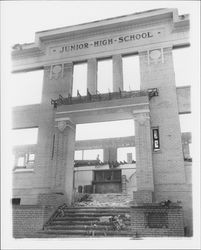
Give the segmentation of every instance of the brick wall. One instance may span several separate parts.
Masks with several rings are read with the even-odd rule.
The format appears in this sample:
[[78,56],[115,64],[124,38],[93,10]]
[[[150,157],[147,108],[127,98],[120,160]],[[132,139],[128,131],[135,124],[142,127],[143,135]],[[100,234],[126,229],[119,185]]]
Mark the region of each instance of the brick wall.
[[140,203],[151,203],[152,201],[152,193],[153,192],[144,190],[140,190],[138,191],[134,191],[133,194],[133,202],[137,204]]
[[184,236],[183,212],[181,207],[177,205],[172,205],[168,208],[162,206],[158,204],[145,204],[137,206],[131,206],[131,227],[134,235],[141,237],[180,237]]
[[47,206],[27,205],[16,206],[18,205],[14,206],[13,207],[13,237],[16,238],[25,238],[43,228],[44,223],[48,220],[56,208],[52,206]]
[[193,227],[192,202],[192,187],[189,183],[189,185],[185,184],[181,185],[177,184],[179,185],[155,185],[155,191],[154,195],[157,202],[159,202],[163,200],[170,200],[174,202],[180,201],[183,209],[184,215],[184,225],[187,229],[188,231],[187,236],[192,236],[193,234]]

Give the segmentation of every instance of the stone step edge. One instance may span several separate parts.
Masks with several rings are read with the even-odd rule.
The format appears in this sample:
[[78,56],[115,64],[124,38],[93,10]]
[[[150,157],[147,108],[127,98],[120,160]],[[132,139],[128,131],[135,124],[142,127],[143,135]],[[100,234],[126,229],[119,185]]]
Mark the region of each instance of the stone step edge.
[[[94,220],[93,222],[84,220],[85,221],[76,221],[72,222],[66,221],[52,221],[50,225],[54,226],[56,225],[60,225],[62,226],[67,224],[68,225],[89,225],[94,224]],[[102,222],[98,220],[95,223],[98,225],[107,226],[111,223],[109,222]]]
[[70,217],[65,217],[67,218],[63,217],[57,217],[59,218],[55,218],[54,221],[80,221],[78,220],[83,221],[87,220],[90,221],[90,220],[93,221],[99,221],[99,218],[95,217],[72,217],[74,218]]
[[95,217],[93,216],[102,217],[112,216],[123,215],[130,214],[130,211],[126,211],[122,212],[123,211],[114,212],[116,211],[104,212],[96,212],[92,211],[88,213],[84,212],[71,212],[69,213],[64,211],[64,213],[60,214],[56,217],[55,218],[73,217]]
[[110,230],[106,231],[98,230],[88,230],[90,231],[82,230],[72,230],[74,231],[70,230],[47,230],[49,231],[44,230],[42,231],[38,231],[38,233],[53,234],[57,234],[70,235],[68,234],[73,235],[78,234],[83,235],[81,234],[88,235],[92,234],[93,231],[95,234],[99,234],[104,235],[102,234],[110,235],[108,234],[115,235],[113,234],[118,235],[131,235],[135,234],[130,231],[125,231],[121,230],[121,231]]
[[[30,235],[26,235],[26,238],[104,238],[108,237],[109,239],[109,237],[113,238],[117,237],[116,238],[122,237],[131,239],[132,238],[134,238],[134,236],[133,234],[125,235],[121,234],[123,235],[106,235],[106,236],[102,234],[93,236],[91,235],[76,234],[74,235],[56,234],[47,234],[43,232],[38,232],[40,233],[35,233]],[[19,238],[21,237],[17,237],[15,238]]]
[[66,207],[63,209],[101,209],[99,210],[104,209],[128,209],[131,207],[129,206],[120,206],[122,207],[114,206],[87,206],[89,207],[85,206],[69,206],[71,207]]
[[106,230],[111,229],[112,231],[112,225],[99,225],[95,226],[91,225],[84,226],[86,225],[60,225],[62,226],[58,225],[57,226],[53,225],[48,225],[50,226],[45,226],[45,231],[48,230],[69,230],[67,229],[71,230],[78,229],[83,230],[81,229],[86,230],[90,229],[97,230]]

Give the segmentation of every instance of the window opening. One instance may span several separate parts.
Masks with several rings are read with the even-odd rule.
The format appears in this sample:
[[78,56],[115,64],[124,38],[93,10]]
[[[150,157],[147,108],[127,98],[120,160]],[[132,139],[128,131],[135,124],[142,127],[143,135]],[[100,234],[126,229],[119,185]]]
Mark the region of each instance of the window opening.
[[28,161],[26,162],[30,163],[33,163],[35,160],[35,154],[31,153],[32,154],[28,154]]
[[104,93],[113,92],[113,71],[112,60],[110,59],[106,59],[108,60],[99,60],[98,63],[97,83],[97,88],[99,93]]
[[152,129],[153,137],[153,150],[156,151],[160,150],[160,146],[159,135],[159,129],[158,128],[154,128]]
[[12,205],[20,205],[20,203],[21,199],[19,198],[12,198]]
[[[193,81],[195,74],[194,69],[191,67],[189,62],[194,60],[189,60],[189,58],[192,58],[192,54],[190,48],[181,48],[179,49],[174,49],[173,52],[173,57],[175,76],[176,86],[180,86],[191,85]],[[188,69],[191,68],[191,70]]]
[[17,167],[24,167],[25,165],[25,158],[26,157],[23,156],[19,157],[17,163]]
[[26,168],[33,167],[33,165],[35,162],[35,154],[33,153],[25,153],[25,154],[18,157],[17,159],[17,163],[16,167],[19,168]]
[[78,94],[78,93],[83,96],[86,96],[87,94],[87,63],[79,63],[81,64],[76,64],[74,65],[73,76],[73,91],[72,95],[75,96],[79,95]]
[[137,55],[127,56],[122,57],[123,67],[123,88],[125,91],[129,91],[140,90],[140,71],[139,60],[139,56]]
[[24,129],[13,129],[12,132],[12,141],[13,145],[24,145],[33,144],[37,144],[38,130],[38,128],[28,128]]
[[118,162],[129,163],[135,163],[136,161],[136,154],[135,147],[120,147],[122,148],[118,148],[117,151],[117,160]]
[[135,132],[134,126],[134,122],[133,118],[128,120],[112,121],[108,122],[90,123],[84,124],[80,124],[76,125],[76,140],[84,140],[97,139],[112,138],[119,137],[134,136],[134,130]]
[[11,99],[11,105],[14,106],[27,105],[40,103],[41,101],[42,94],[43,76],[43,70],[36,70],[38,71],[34,71],[19,73],[15,73],[11,74],[11,77],[10,82],[11,82],[10,86],[12,89],[12,91],[10,91],[11,96],[10,101]]
[[83,159],[86,160],[95,160],[99,159],[99,160],[103,161],[103,149],[92,149],[90,150],[83,150]]
[[76,150],[74,153],[74,160],[83,160],[83,150]]

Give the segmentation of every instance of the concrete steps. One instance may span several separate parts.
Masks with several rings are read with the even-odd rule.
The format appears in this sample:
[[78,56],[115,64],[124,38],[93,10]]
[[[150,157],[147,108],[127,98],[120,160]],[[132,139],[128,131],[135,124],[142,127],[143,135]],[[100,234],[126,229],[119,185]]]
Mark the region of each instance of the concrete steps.
[[[37,233],[46,237],[71,237],[111,237],[128,237],[132,236],[130,229],[130,212],[129,208],[125,207],[68,207],[64,206],[58,209],[51,220],[44,226],[44,230]],[[118,218],[118,220],[114,220]]]
[[113,227],[111,226],[106,225],[108,224],[102,225],[98,224],[98,226],[97,224],[95,228],[93,224],[83,225],[85,224],[81,224],[76,225],[54,225],[48,226],[47,225],[46,230],[75,230],[95,230],[93,229],[100,230],[113,230]]
[[[69,236],[77,236],[81,237],[85,236],[90,237],[101,236],[105,237],[109,236],[120,237],[118,236],[130,237],[134,235],[129,231],[122,231],[104,230],[77,230],[79,229],[73,230],[68,229],[62,230],[56,230],[50,229],[52,230],[47,230],[45,231],[45,235],[54,235],[58,237],[66,235]],[[44,235],[44,232],[40,232],[43,233]]]

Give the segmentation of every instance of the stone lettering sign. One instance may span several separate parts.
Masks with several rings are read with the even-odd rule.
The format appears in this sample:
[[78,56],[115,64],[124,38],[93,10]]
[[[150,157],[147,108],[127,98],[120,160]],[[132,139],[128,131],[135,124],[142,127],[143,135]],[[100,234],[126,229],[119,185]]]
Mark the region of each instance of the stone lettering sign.
[[95,48],[119,44],[130,42],[136,42],[134,41],[149,39],[155,36],[160,34],[162,32],[158,32],[146,31],[147,32],[142,32],[130,34],[127,35],[110,38],[104,39],[98,39],[100,40],[81,42],[79,43],[65,44],[61,46],[53,47],[49,50],[51,54],[58,53],[60,54],[67,53],[80,50],[85,50],[91,48]]

